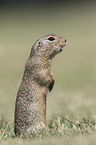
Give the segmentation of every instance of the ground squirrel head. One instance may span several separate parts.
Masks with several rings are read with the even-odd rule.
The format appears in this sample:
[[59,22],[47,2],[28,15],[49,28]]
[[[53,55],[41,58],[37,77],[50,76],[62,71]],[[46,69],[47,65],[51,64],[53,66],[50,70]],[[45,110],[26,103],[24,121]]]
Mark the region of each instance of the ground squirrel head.
[[31,52],[31,56],[37,55],[35,56],[41,56],[42,58],[42,56],[46,57],[51,60],[54,56],[62,51],[62,49],[66,44],[66,39],[62,37],[52,34],[48,34],[50,35],[47,35],[41,38],[35,42],[32,48]]

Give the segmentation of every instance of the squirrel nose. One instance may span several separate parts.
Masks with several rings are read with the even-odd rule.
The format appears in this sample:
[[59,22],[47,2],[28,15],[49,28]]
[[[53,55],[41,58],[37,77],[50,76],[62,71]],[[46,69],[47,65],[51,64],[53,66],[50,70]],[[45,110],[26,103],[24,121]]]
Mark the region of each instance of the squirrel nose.
[[65,43],[67,41],[65,38]]

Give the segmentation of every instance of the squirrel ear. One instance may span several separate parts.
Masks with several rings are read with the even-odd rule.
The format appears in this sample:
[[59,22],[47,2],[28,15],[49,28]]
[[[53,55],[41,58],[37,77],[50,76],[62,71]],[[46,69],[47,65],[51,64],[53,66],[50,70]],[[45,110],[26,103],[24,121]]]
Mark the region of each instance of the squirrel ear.
[[39,47],[41,47],[41,44],[39,40],[38,45],[39,43]]
[[38,45],[40,49],[41,47],[41,42],[39,40]]
[[38,50],[42,47],[42,43],[39,41],[37,45],[37,50]]

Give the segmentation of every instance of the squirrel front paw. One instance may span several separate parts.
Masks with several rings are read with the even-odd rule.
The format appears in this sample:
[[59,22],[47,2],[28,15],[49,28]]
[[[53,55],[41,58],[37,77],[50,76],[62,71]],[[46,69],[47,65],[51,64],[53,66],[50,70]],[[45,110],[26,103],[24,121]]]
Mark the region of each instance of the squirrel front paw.
[[56,80],[52,80],[49,86],[48,87],[49,92],[51,92],[53,88],[55,81]]

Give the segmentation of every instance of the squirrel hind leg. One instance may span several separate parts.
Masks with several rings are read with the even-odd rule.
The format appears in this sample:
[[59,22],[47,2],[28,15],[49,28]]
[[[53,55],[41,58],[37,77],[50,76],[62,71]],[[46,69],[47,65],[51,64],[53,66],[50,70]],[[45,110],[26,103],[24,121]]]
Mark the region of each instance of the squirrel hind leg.
[[56,80],[52,80],[49,86],[48,87],[49,92],[51,92],[53,88],[55,81]]

